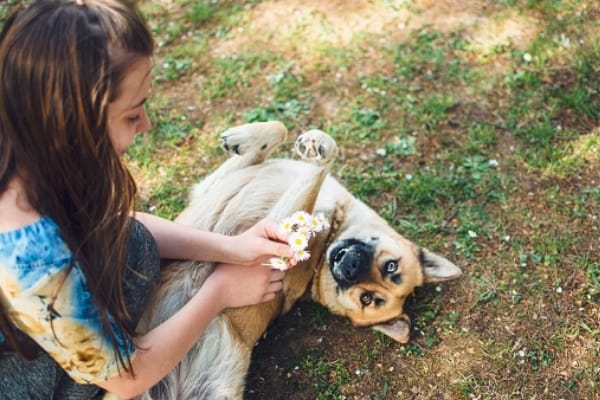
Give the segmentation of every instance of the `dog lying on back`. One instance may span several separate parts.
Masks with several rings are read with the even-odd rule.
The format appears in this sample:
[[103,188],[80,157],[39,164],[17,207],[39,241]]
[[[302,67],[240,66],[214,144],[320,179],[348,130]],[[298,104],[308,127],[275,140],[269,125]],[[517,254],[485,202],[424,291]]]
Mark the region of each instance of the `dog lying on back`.
[[[371,209],[353,196],[328,173],[338,151],[335,141],[321,130],[311,130],[298,137],[294,146],[303,160],[271,159],[267,157],[287,138],[287,130],[279,121],[239,125],[221,134],[221,145],[233,155],[211,174],[193,188],[189,205],[178,218],[176,222],[203,229],[228,234],[238,234],[268,215],[280,221],[300,210],[313,214],[322,212],[330,223],[329,229],[318,234],[309,244],[310,259],[300,263],[286,273],[283,289],[273,301],[254,306],[226,310],[211,323],[204,335],[175,370],[142,397],[142,399],[242,399],[252,349],[273,319],[289,310],[299,298],[309,291],[314,299],[335,314],[345,316],[356,326],[369,326],[404,344],[409,340],[410,320],[403,310],[405,300],[415,288],[429,282],[443,281],[459,277],[462,271],[447,259],[420,247],[399,234]],[[163,269],[159,286],[139,327],[144,332],[162,323],[187,302],[214,268],[210,263],[176,261]]]

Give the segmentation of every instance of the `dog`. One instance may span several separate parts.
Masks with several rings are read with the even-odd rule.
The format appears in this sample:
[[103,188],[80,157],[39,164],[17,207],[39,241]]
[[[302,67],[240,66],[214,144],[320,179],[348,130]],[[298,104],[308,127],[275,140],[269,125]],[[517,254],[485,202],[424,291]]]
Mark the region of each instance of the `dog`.
[[[356,326],[368,326],[389,336],[399,343],[407,343],[410,335],[410,319],[403,311],[404,301],[415,288],[429,282],[445,281],[459,277],[462,273],[460,268],[447,259],[415,244],[394,230],[368,206],[350,194],[329,172],[338,152],[337,144],[330,136],[319,130],[310,130],[298,136],[294,146],[302,160],[282,159],[268,159],[272,152],[287,139],[288,131],[281,122],[270,121],[241,125],[228,129],[220,136],[221,146],[232,155],[211,174],[193,187],[189,205],[175,220],[180,223],[202,229],[233,235],[248,229],[262,218],[272,217],[280,221],[299,210],[323,214],[329,222],[329,228],[312,238],[309,245],[310,259],[299,263],[286,272],[282,290],[274,300],[254,306],[226,310],[211,323],[201,338],[177,367],[159,383],[139,398],[144,400],[159,399],[242,399],[253,347],[276,317],[289,311],[297,300],[307,293],[333,313],[346,317]],[[162,323],[187,302],[214,268],[213,263],[173,261],[163,269],[158,287],[138,328],[145,332]]]

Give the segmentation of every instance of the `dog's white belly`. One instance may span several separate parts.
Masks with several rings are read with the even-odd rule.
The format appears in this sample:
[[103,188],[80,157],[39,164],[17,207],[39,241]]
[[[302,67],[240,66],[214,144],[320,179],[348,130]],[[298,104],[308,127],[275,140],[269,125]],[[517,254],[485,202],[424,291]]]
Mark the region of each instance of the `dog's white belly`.
[[[292,183],[303,180],[306,176],[312,176],[318,167],[301,161],[282,159],[274,159],[239,170],[232,171],[224,177],[218,191],[207,190],[201,182],[192,189],[191,196],[191,206],[177,218],[178,222],[198,228],[210,230],[228,234],[234,234],[247,229],[259,220],[267,216],[270,210]],[[319,193],[316,206],[314,211],[327,213],[336,203],[336,199],[345,198],[348,194],[346,189],[329,175],[325,180]]]

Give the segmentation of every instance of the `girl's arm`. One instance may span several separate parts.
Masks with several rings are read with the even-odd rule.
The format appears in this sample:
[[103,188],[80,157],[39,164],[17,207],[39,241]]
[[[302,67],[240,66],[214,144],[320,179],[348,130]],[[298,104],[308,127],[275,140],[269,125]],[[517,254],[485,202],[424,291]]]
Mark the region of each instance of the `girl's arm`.
[[134,340],[137,350],[132,362],[133,374],[125,373],[117,377],[96,384],[109,392],[124,398],[135,397],[152,387],[171,371],[185,356],[202,335],[209,324],[224,308],[245,306],[271,300],[275,297],[275,293],[282,289],[282,280],[285,273],[260,264],[264,259],[275,256],[290,258],[293,254],[283,235],[278,232],[278,222],[266,219],[261,221],[247,231],[237,236],[229,236],[200,230],[145,213],[135,213],[135,218],[145,225],[156,240],[161,258],[184,259],[223,262],[219,264],[191,300],[169,319],[146,334]]
[[[183,358],[200,337],[214,317],[225,308],[254,304],[273,299],[277,291],[281,290],[284,272],[268,268],[261,265],[251,266],[244,266],[228,264],[220,264],[213,272],[190,301],[169,319],[135,341],[138,348],[132,363],[135,378],[129,373],[96,384],[106,390],[123,398],[135,397],[154,385],[170,372]],[[240,286],[240,281],[245,284]]]
[[136,212],[134,217],[147,227],[157,242],[161,258],[174,259],[183,259],[222,262],[249,265],[261,262],[270,257],[291,257],[292,253],[286,241],[286,237],[279,231],[277,222],[270,219],[265,219],[261,221],[247,231],[237,236],[230,236],[201,230],[190,227],[149,214]]

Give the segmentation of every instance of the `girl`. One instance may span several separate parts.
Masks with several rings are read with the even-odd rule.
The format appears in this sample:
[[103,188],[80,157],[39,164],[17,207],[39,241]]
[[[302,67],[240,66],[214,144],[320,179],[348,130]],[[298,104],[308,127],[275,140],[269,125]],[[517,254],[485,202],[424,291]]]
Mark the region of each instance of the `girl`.
[[[144,106],[151,86],[153,40],[143,18],[133,4],[118,0],[41,0],[9,17],[0,36],[0,392],[5,399],[100,399],[106,390],[126,399],[140,394],[163,378],[185,355],[211,321],[223,308],[248,305],[270,300],[282,286],[283,272],[259,265],[272,256],[290,257],[292,253],[273,220],[264,220],[239,236],[226,236],[188,228],[154,216],[133,211],[136,186],[120,158],[136,135],[151,128]],[[212,261],[220,263],[195,296],[169,320],[141,337],[133,332],[157,278],[160,257]]]

